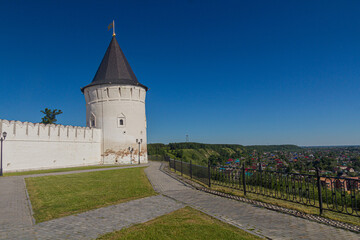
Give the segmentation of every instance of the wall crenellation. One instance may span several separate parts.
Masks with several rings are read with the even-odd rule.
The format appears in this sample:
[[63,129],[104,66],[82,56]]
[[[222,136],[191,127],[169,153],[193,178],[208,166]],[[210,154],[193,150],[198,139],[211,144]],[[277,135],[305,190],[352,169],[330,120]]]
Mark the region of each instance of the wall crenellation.
[[63,125],[47,124],[27,122],[15,121],[11,121],[0,119],[0,133],[4,132],[4,131],[8,133],[7,140],[33,140],[56,141],[86,141],[93,142],[91,141],[100,142],[101,140],[101,130],[95,128],[83,127],[67,125]]
[[146,90],[144,88],[135,86],[117,86],[105,85],[102,87],[98,88],[94,87],[90,87],[88,92],[85,95],[86,100],[88,104],[95,102],[108,101],[137,101],[145,103]]

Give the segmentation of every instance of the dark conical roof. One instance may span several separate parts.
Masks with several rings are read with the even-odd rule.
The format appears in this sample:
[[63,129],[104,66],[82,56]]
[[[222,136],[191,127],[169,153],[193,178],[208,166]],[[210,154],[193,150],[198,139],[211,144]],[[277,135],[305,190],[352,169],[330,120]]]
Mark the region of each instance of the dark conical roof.
[[118,43],[114,35],[113,36],[105,54],[99,67],[92,82],[81,89],[83,93],[85,88],[96,85],[105,84],[112,84],[129,85],[140,86],[148,90],[147,87],[139,83],[127,60]]

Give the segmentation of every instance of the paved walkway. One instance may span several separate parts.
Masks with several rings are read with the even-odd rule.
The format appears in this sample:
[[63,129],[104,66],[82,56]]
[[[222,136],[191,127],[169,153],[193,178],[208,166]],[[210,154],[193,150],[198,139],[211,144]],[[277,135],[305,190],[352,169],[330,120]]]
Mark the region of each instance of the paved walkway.
[[24,178],[20,177],[2,177],[0,180],[0,239],[1,237],[1,230],[11,228],[14,226],[21,227],[25,227],[32,226],[32,218],[28,204],[25,186]]
[[164,195],[200,210],[206,213],[224,221],[267,237],[273,239],[360,239],[360,235],[352,232],[332,227],[304,219],[258,207],[248,204],[195,190],[187,186],[168,175],[160,171],[160,163],[154,162],[145,170],[155,189]]
[[[244,203],[216,196],[195,190],[173,178],[160,170],[160,163],[153,161],[145,171],[149,178],[155,190],[162,194],[98,209],[75,215],[52,220],[34,225],[32,221],[30,208],[27,201],[24,176],[0,178],[0,239],[94,239],[100,235],[127,227],[137,223],[142,223],[189,205],[221,220],[273,239],[359,239],[360,236],[354,233],[284,214],[264,209]],[[63,173],[41,174],[46,175],[70,174],[79,172],[104,171],[110,169],[95,169],[89,170]],[[40,175],[30,175],[32,177]],[[117,168],[109,168],[112,170]]]

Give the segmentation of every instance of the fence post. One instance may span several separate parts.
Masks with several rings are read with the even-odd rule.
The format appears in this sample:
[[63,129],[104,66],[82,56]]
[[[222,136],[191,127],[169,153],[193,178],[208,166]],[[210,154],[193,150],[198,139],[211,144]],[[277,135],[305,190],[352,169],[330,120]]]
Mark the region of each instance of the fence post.
[[181,176],[183,176],[183,161],[184,160],[180,159],[181,163]]
[[245,162],[243,162],[242,173],[243,173],[242,176],[243,182],[243,186],[244,196],[246,196],[246,184],[245,169]]
[[322,197],[321,186],[320,175],[320,171],[318,167],[316,169],[317,182],[318,192],[319,203],[320,215],[322,215],[323,211],[323,206]]
[[174,170],[176,174],[176,159],[174,157]]
[[208,160],[208,183],[209,189],[211,186],[211,173],[210,164],[210,160]]
[[192,160],[190,158],[190,177],[192,180]]

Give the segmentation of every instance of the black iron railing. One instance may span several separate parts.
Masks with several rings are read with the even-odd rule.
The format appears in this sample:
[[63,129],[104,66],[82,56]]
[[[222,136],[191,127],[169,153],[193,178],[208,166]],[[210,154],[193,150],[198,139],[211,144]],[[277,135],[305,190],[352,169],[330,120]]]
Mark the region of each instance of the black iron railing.
[[208,167],[196,165],[192,164],[192,162],[185,162],[180,160],[176,160],[168,158],[170,168],[174,169],[176,173],[177,172],[181,172],[180,173],[182,176],[184,174],[204,184],[209,185],[210,180],[209,175]]
[[258,169],[248,169],[243,165],[236,168],[225,168],[195,165],[188,162],[166,158],[169,163],[170,168],[197,180],[209,186],[214,185],[236,189],[242,191],[244,194],[251,193],[292,202],[308,206],[318,207],[321,215],[324,210],[332,211],[360,217],[360,179],[336,177],[321,176],[318,168],[315,175],[269,171]]

